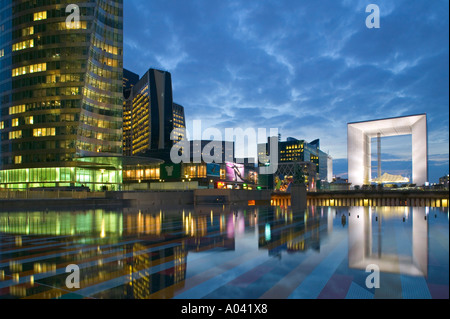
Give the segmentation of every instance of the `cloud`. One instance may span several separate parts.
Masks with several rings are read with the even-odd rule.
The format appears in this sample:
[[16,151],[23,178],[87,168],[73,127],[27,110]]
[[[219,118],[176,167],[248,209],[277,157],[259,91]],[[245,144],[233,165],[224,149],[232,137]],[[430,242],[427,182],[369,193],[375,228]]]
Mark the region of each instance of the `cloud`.
[[[222,129],[230,127],[278,128],[284,138],[290,136],[309,141],[319,138],[323,149],[337,161],[347,159],[347,123],[352,122],[423,113],[428,114],[429,148],[432,171],[436,168],[436,174],[448,168],[448,162],[434,160],[433,155],[448,156],[449,139],[448,128],[449,80],[448,1],[432,1],[380,0],[381,29],[367,29],[365,7],[372,2],[364,0],[321,1],[271,0],[260,1],[178,0],[126,0],[125,5],[125,67],[142,75],[150,66],[164,68],[172,73],[175,100],[184,106],[188,122],[194,119],[202,119],[205,125]],[[391,152],[398,157],[397,164],[411,155],[408,147],[392,148],[387,143],[384,148],[386,154]],[[336,173],[346,175],[346,165],[337,165]],[[393,158],[382,155],[385,159],[395,163]]]

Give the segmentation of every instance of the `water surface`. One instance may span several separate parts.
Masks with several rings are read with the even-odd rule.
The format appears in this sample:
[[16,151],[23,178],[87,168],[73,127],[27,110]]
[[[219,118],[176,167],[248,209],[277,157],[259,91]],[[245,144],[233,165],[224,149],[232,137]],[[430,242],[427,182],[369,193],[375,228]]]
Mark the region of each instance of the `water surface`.
[[[116,210],[96,209],[56,211],[0,212],[0,298],[93,298],[116,299],[259,299],[372,299],[376,298],[435,299],[449,298],[449,217],[447,208],[373,207],[309,207],[306,212],[297,212],[277,207],[203,206],[172,210],[148,208]],[[68,289],[67,282],[73,283],[73,274],[65,271],[70,264],[79,268],[79,288]]]

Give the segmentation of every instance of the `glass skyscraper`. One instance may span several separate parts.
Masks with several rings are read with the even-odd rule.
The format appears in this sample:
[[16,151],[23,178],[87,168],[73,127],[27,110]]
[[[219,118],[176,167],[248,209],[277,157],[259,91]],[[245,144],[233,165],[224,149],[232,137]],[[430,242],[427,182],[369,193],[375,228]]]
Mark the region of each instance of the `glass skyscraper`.
[[[21,189],[37,187],[52,187],[87,186],[94,190],[103,189],[120,189],[121,179],[123,91],[123,0],[94,0],[76,1],[77,9],[67,9],[74,1],[62,0],[0,0],[0,128],[1,136],[0,159],[0,188]],[[79,20],[67,20],[70,15],[79,13]]]

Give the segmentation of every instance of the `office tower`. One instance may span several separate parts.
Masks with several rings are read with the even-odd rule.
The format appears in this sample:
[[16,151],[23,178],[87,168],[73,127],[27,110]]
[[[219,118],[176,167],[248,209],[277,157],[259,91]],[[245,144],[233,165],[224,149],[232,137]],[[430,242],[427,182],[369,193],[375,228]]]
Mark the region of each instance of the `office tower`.
[[[33,187],[89,186],[93,189],[102,188],[106,185],[113,189],[121,186],[121,165],[117,156],[122,156],[123,68],[123,0],[84,0],[72,5],[73,1],[59,0],[22,1],[18,0],[0,0],[0,15],[0,74],[1,142],[0,165],[0,187],[23,189]],[[68,18],[78,15],[79,21]]]
[[124,141],[131,140],[131,148],[127,148],[123,155],[129,156],[134,155],[149,155],[154,156],[160,153],[168,153],[175,142],[171,140],[171,134],[174,129],[178,136],[184,136],[185,120],[184,109],[180,104],[173,103],[171,74],[169,72],[153,69],[149,69],[147,73],[134,85],[125,105],[131,109],[131,130],[124,130]]
[[132,145],[132,99],[129,98],[132,92],[132,88],[136,85],[139,80],[139,75],[136,74],[124,68],[123,85],[124,102],[123,111],[123,154],[129,156],[131,155]]
[[[329,182],[332,171],[332,158],[320,149],[320,140],[318,139],[309,143],[303,140],[299,140],[295,138],[290,137],[285,141],[278,141],[278,165],[279,167],[275,175],[277,178],[292,179],[295,171],[295,166],[300,165],[302,166],[305,172],[306,181],[310,189],[320,188],[324,182]],[[268,144],[258,144],[258,155],[261,156],[269,155],[270,147],[270,139]]]

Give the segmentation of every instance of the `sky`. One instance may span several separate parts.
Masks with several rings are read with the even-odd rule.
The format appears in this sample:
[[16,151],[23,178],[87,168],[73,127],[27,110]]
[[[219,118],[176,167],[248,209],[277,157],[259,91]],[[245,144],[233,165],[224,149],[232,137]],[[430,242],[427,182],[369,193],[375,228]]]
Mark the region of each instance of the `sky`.
[[[193,121],[201,120],[202,128],[216,128],[224,133],[226,128],[264,129],[277,128],[284,141],[288,137],[309,141],[320,139],[321,149],[333,157],[333,169],[336,176],[347,177],[347,123],[426,113],[428,122],[429,176],[430,182],[438,182],[439,177],[449,174],[449,0],[369,0],[225,0],[124,0],[124,67],[142,76],[150,68],[166,70],[172,74],[174,101],[184,106],[188,131],[193,133]],[[382,171],[411,177],[411,136],[382,138]],[[372,13],[365,10],[372,2],[380,8],[380,27],[368,29],[366,19]],[[372,158],[376,164],[376,153]]]

